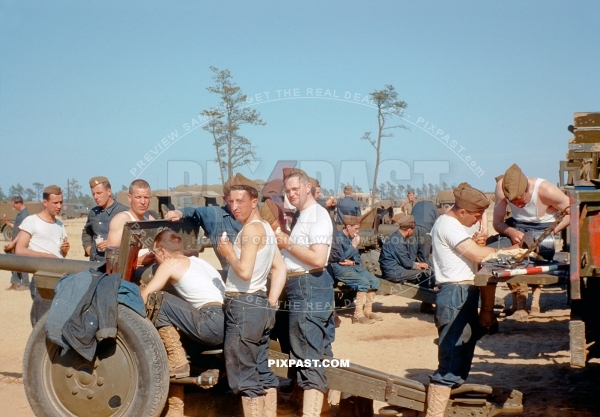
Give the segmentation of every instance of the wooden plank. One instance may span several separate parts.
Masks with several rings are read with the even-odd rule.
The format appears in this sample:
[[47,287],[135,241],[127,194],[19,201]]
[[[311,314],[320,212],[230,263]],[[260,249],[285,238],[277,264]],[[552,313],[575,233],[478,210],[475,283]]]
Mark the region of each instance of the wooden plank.
[[587,350],[586,352],[585,323],[580,320],[572,320],[569,322],[570,340],[570,352],[571,356],[570,361],[571,366],[579,368],[585,367]]
[[600,143],[600,129],[593,130],[576,130],[573,141],[570,143],[576,144],[587,143],[585,144],[594,143]]
[[579,112],[574,114],[574,125],[576,128],[583,127],[600,127],[600,112]]

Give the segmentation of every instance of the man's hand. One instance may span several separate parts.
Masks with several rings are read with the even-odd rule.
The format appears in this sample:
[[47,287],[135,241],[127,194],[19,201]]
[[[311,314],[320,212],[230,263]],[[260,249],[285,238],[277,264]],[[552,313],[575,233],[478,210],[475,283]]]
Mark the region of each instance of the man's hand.
[[224,232],[222,236],[219,239],[219,241],[217,247],[217,251],[225,258],[226,258],[232,254],[234,254],[233,247],[226,234],[226,232]]
[[510,227],[504,232],[511,240],[513,244],[521,244],[524,236],[524,233],[514,228]]
[[356,234],[353,238],[351,243],[354,248],[358,247],[358,246],[360,242],[360,235],[358,234]]
[[275,236],[277,240],[277,244],[279,249],[286,249],[289,245],[289,236],[281,231],[282,230],[278,229],[275,232]]
[[10,253],[14,252],[15,246],[15,241],[11,241],[7,245],[6,244],[4,249],[6,253]]
[[84,248],[85,257],[86,256],[90,256],[91,250],[91,246],[88,246]]
[[416,262],[417,268],[423,270],[427,270],[429,269],[429,265],[426,263],[420,262]]
[[178,210],[173,210],[167,212],[164,218],[167,220],[169,220],[176,221],[181,219],[182,217],[182,213]]
[[138,264],[142,266],[147,266],[156,262],[156,257],[154,252],[148,252],[148,253],[144,255],[140,260],[138,257]]
[[354,266],[355,264],[355,262],[351,260],[347,259],[344,260],[337,263],[342,266]]
[[97,249],[100,251],[104,252],[106,249],[108,242],[106,239],[101,242],[96,244]]
[[66,257],[68,252],[70,248],[70,244],[67,240],[65,243],[64,241],[60,248],[61,254],[62,252],[63,257]]

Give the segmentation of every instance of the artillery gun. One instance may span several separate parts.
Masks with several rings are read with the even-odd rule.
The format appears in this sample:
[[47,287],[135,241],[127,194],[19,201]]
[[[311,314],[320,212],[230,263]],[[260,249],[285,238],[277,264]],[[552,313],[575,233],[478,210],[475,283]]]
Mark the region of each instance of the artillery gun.
[[[152,323],[126,307],[118,306],[118,331],[116,339],[100,342],[93,361],[87,361],[72,350],[62,352],[60,348],[46,339],[45,330],[46,315],[36,324],[28,341],[24,358],[24,384],[29,403],[36,416],[51,417],[79,416],[98,417],[152,417],[160,415],[166,400],[169,383],[197,384],[205,388],[212,387],[224,376],[207,375],[205,370],[220,366],[221,350],[199,352],[200,362],[192,358],[192,377],[170,381],[167,356],[162,341]],[[49,300],[53,298],[53,289],[63,274],[84,271],[90,268],[104,267],[120,273],[123,279],[135,282],[151,279],[152,267],[141,270],[136,267],[138,250],[143,247],[151,247],[155,235],[165,228],[170,228],[181,234],[186,251],[198,250],[198,228],[184,221],[173,222],[159,220],[143,222],[130,222],[125,225],[120,251],[107,254],[107,264],[63,259],[32,258],[14,255],[0,255],[0,269],[26,272],[34,274],[33,280],[41,296]],[[352,408],[351,415],[373,415],[373,399],[389,403],[379,414],[394,416],[409,410],[420,412],[425,410],[426,387],[421,383],[357,365],[349,364],[342,368],[326,368],[330,388],[341,391],[346,399],[340,403],[340,414],[344,407]],[[445,416],[493,416],[503,413],[522,413],[522,394],[518,391],[468,384],[453,390]],[[273,342],[269,354],[270,359],[286,360],[289,356],[280,350],[277,343]],[[274,371],[280,377],[287,377],[287,367],[280,361]]]

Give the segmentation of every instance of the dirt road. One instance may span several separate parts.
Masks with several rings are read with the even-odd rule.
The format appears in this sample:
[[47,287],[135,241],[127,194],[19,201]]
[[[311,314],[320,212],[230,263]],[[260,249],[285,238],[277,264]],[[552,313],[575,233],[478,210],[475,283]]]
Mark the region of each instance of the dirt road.
[[[567,417],[600,415],[600,362],[595,360],[584,370],[571,369],[569,365],[568,338],[568,323],[569,313],[564,290],[558,287],[544,288],[541,300],[542,313],[525,323],[517,323],[501,320],[499,334],[486,337],[479,341],[469,382],[518,389],[524,393],[525,416]],[[339,311],[343,324],[337,331],[334,352],[336,357],[403,377],[414,379],[427,385],[429,374],[435,369],[437,362],[436,331],[432,316],[420,313],[418,302],[396,296],[377,297],[375,311],[383,313],[384,321],[369,325],[352,325],[351,310]],[[28,292],[5,291],[0,289],[0,416],[33,416],[26,399],[22,383],[22,362],[23,352],[31,327],[29,323],[29,311],[31,300]],[[66,222],[72,248],[68,258],[82,259],[83,252],[79,245],[82,220],[71,220]],[[1,289],[8,287],[10,273],[0,270]],[[186,415],[201,416],[202,407],[189,407]],[[215,255],[208,251],[204,256],[216,264]],[[504,287],[500,287],[498,293],[506,298],[508,293]],[[374,411],[384,404],[378,403]]]

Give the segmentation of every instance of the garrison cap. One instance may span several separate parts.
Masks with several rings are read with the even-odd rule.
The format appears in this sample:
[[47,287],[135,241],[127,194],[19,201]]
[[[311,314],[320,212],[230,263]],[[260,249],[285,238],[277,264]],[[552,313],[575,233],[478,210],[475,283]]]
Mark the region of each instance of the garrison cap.
[[48,194],[61,195],[62,193],[62,191],[60,187],[56,185],[52,185],[48,186],[43,190],[43,194]]
[[90,188],[94,188],[96,186],[105,182],[109,182],[108,178],[104,176],[96,176],[92,178],[89,181]]
[[258,187],[255,182],[247,178],[238,172],[235,176],[228,181],[229,185],[229,191],[232,187],[237,186],[246,186],[252,188],[253,188],[258,191]]
[[281,196],[282,191],[284,187],[283,185],[283,181],[280,179],[274,179],[269,181],[264,185],[264,186],[262,190],[262,195],[266,198],[270,198],[270,196],[274,195]]
[[360,225],[361,219],[359,216],[345,215],[343,217],[343,221],[344,225]]
[[514,164],[509,167],[505,173],[503,181],[503,191],[506,198],[511,201],[522,196],[525,192],[527,188],[528,179],[517,165]]
[[455,199],[455,205],[468,211],[479,211],[487,209],[490,203],[484,193],[470,186],[471,185],[463,181],[453,192]]
[[398,213],[392,217],[392,221],[400,226],[405,226],[415,221],[414,216],[406,214],[407,213]]
[[259,210],[260,217],[264,220],[271,224],[279,218],[279,208],[275,202],[268,198],[261,206]]
[[310,177],[309,178],[309,182],[311,183],[312,187],[313,188],[320,187],[320,184],[318,180],[314,178]]

